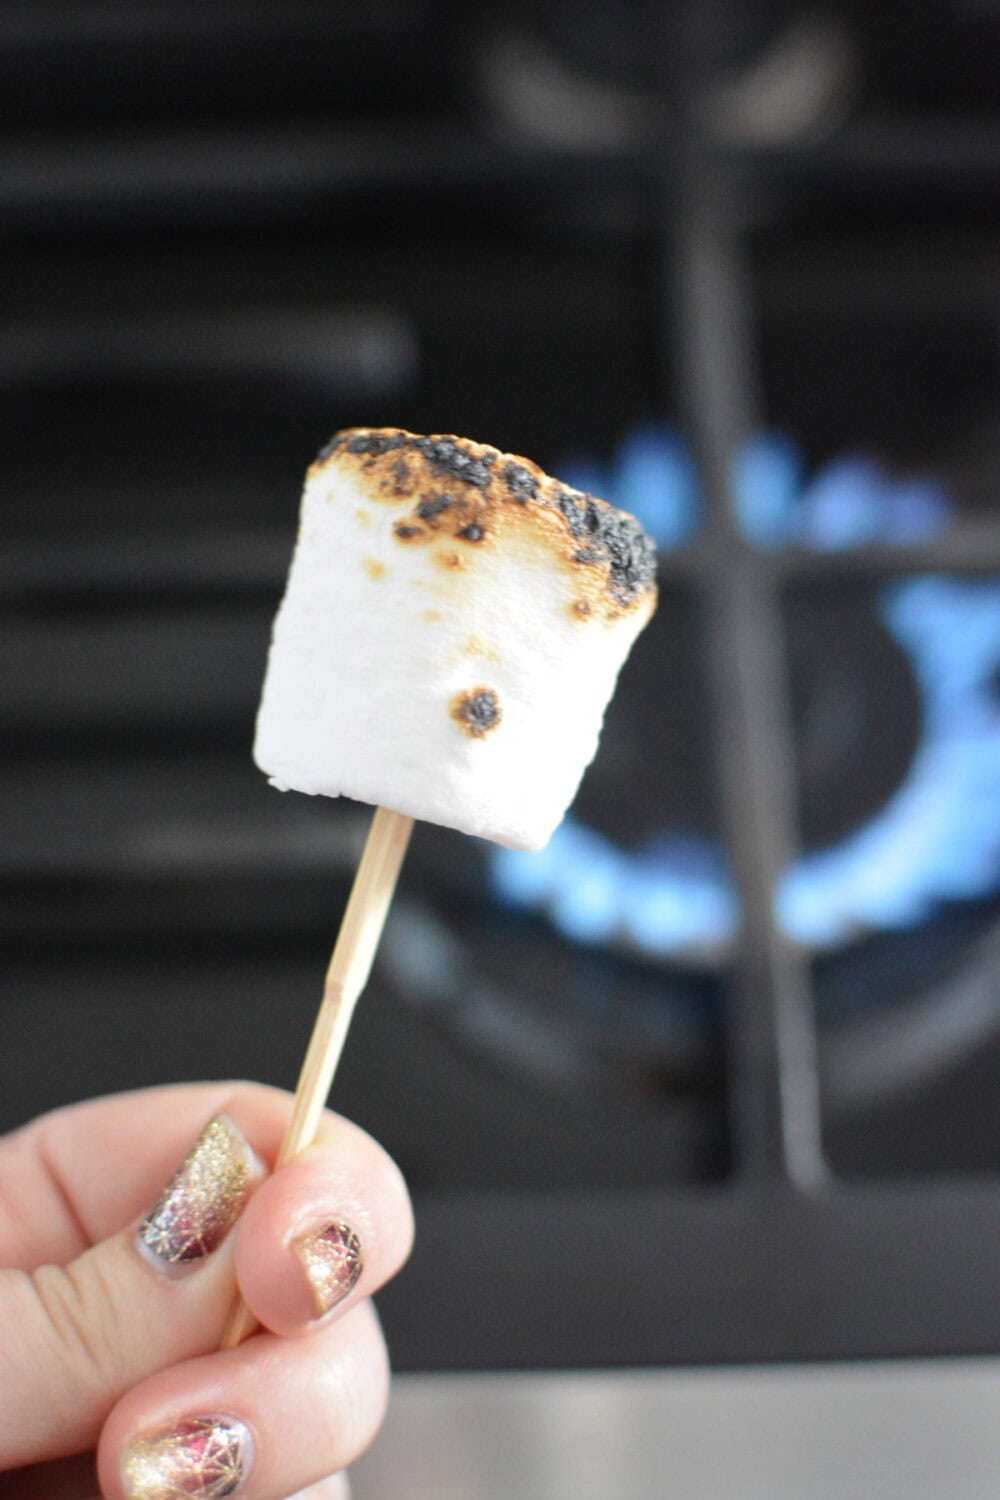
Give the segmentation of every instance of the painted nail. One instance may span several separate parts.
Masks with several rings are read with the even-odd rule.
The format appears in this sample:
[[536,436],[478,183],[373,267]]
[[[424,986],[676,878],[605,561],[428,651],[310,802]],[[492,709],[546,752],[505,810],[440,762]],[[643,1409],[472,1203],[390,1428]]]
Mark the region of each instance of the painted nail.
[[169,1431],[135,1440],[125,1451],[123,1462],[123,1481],[127,1500],[221,1500],[236,1493],[246,1480],[253,1462],[253,1441],[249,1430],[243,1422],[229,1417],[211,1416],[188,1419]]
[[216,1250],[234,1225],[247,1201],[255,1162],[254,1154],[239,1129],[223,1114],[211,1119],[137,1233],[140,1247],[159,1269],[177,1268],[199,1260]]
[[322,1316],[346,1297],[357,1283],[363,1268],[363,1260],[359,1238],[349,1226],[341,1222],[333,1222],[320,1232],[296,1239],[293,1247],[305,1270],[312,1294],[317,1316]]

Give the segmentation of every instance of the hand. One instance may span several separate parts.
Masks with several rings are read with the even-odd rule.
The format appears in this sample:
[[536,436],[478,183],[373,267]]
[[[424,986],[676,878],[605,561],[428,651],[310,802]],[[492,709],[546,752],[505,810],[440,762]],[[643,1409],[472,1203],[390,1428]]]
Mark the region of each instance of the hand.
[[[347,1480],[331,1477],[367,1446],[383,1416],[388,1380],[386,1353],[369,1295],[398,1270],[411,1248],[412,1216],[401,1174],[381,1148],[360,1129],[328,1113],[317,1144],[270,1177],[290,1105],[287,1094],[248,1084],[205,1084],[120,1095],[57,1111],[0,1140],[0,1391],[0,1490],[5,1500],[114,1500],[249,1499],[345,1500]],[[262,1329],[235,1350],[218,1348],[237,1282]]]

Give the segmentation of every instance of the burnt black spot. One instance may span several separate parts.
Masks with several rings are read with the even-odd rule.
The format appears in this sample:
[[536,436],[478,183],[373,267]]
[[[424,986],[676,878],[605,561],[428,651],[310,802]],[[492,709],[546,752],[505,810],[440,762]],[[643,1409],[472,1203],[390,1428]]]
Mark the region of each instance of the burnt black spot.
[[657,561],[655,547],[650,537],[632,517],[622,512],[611,511],[611,519],[605,521],[601,536],[610,562],[609,589],[622,603],[628,603],[642,590],[650,585],[655,578]]
[[345,433],[337,433],[328,440],[320,449],[316,455],[314,462],[322,463],[328,459],[336,452],[345,445],[347,439]]
[[584,496],[578,492],[567,489],[562,486],[557,486],[553,493],[555,504],[566,521],[572,534],[576,536],[585,530],[585,521],[583,504]]
[[356,434],[348,444],[348,451],[352,454],[363,454],[375,458],[406,446],[408,436],[402,432],[387,432],[373,431]]
[[482,540],[485,534],[483,528],[474,522],[459,530],[457,535],[471,542],[478,542]]
[[473,738],[482,738],[501,722],[502,712],[497,694],[493,689],[480,687],[458,695],[453,701],[451,708],[452,715],[466,730]]
[[396,493],[403,494],[408,488],[410,480],[410,469],[404,458],[400,457],[393,462],[392,469]]
[[423,527],[407,524],[399,521],[394,527],[394,534],[399,538],[405,540],[424,535]]
[[416,439],[415,444],[436,472],[480,488],[486,487],[491,480],[490,469],[493,462],[493,456],[488,454],[480,458],[474,456],[449,437],[434,439],[424,437]]
[[574,561],[587,565],[608,563],[608,590],[619,603],[628,604],[654,580],[656,571],[655,547],[651,539],[631,516],[591,496],[559,486],[554,494],[555,504],[565,519],[571,535],[584,543],[574,554]]
[[538,485],[536,479],[527,468],[514,462],[508,462],[502,472],[502,479],[513,498],[520,503],[524,504],[530,499],[536,498],[538,493]]
[[449,508],[453,503],[451,495],[446,493],[441,495],[424,498],[417,507],[417,514],[421,519],[429,521],[436,517]]

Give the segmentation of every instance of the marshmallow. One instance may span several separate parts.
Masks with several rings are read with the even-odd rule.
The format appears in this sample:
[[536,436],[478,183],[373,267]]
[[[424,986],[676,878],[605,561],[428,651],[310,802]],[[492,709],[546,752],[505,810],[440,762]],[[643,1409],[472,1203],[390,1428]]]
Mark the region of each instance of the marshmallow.
[[306,473],[299,537],[274,631],[258,720],[253,758],[277,788],[357,799],[518,848],[541,848],[559,823],[597,747],[603,714],[628,651],[655,608],[655,555],[652,542],[633,518],[598,499],[566,487],[524,459],[453,436],[420,437],[399,429],[351,429],[334,437]]

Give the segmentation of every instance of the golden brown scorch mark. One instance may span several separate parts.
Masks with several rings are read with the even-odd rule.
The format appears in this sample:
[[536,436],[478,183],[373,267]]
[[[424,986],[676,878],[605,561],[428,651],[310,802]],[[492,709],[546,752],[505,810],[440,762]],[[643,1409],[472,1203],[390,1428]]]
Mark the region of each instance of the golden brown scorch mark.
[[479,657],[497,664],[501,659],[500,651],[494,645],[490,645],[481,638],[475,635],[470,635],[465,642],[463,649],[466,654]]
[[494,689],[479,685],[455,694],[450,704],[450,714],[462,730],[472,738],[482,739],[499,725],[502,719],[502,712],[498,696]]
[[506,532],[528,534],[571,571],[574,593],[581,597],[575,613],[582,618],[594,616],[611,621],[638,609],[647,614],[655,604],[655,551],[649,537],[632,517],[604,501],[553,480],[532,462],[462,438],[438,435],[425,438],[401,429],[350,429],[336,435],[318,456],[309,474],[314,475],[333,462],[347,467],[371,500],[406,509],[393,522],[393,536],[404,545],[432,544],[432,553],[443,567],[460,567]]

